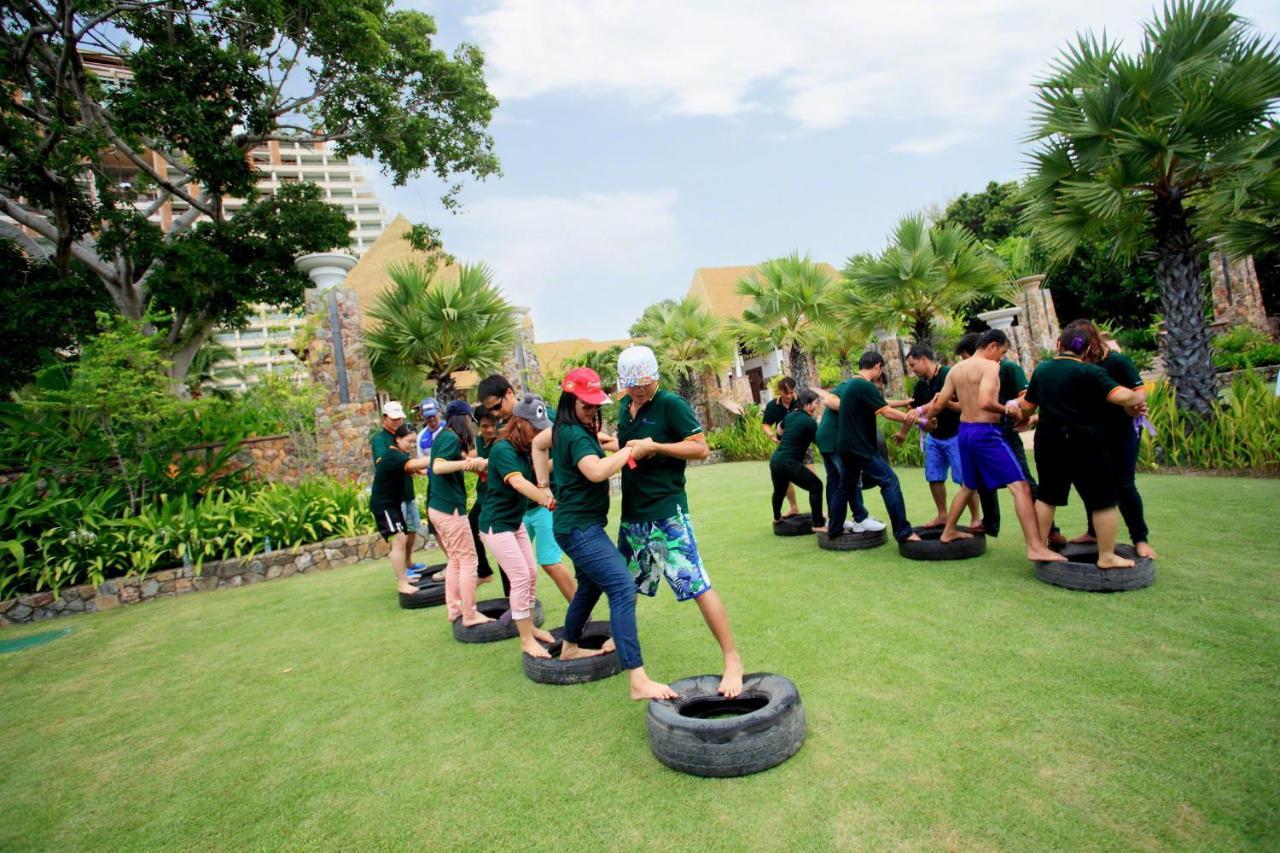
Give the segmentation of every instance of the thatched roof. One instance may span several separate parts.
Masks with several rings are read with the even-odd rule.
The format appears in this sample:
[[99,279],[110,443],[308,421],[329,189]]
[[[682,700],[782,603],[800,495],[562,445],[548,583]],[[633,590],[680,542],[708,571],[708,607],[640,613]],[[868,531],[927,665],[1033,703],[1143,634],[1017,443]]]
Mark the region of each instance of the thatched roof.
[[[373,244],[368,248],[348,275],[344,286],[356,291],[362,314],[362,327],[370,328],[369,313],[380,293],[393,285],[387,270],[389,266],[408,263],[427,263],[432,255],[414,249],[405,238],[412,225],[403,215],[397,215]],[[457,264],[441,267],[436,274],[437,280],[457,280],[459,269]]]
[[[741,318],[744,310],[750,303],[750,298],[738,294],[737,285],[739,281],[757,269],[757,265],[700,268],[695,271],[687,295],[697,298],[717,316],[723,319]],[[836,268],[824,261],[818,265],[827,270],[833,280],[838,279],[840,274]]]
[[553,369],[569,361],[587,353],[604,351],[614,346],[628,346],[635,342],[629,338],[605,341],[594,341],[584,338],[536,343],[539,360],[543,369]]

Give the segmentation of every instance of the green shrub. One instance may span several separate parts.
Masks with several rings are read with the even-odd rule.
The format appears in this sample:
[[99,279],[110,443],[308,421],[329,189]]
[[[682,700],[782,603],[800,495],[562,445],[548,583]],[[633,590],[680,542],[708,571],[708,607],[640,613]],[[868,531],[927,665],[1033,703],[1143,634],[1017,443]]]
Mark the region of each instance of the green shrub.
[[1216,337],[1213,342],[1213,363],[1220,370],[1241,370],[1264,365],[1280,364],[1280,344],[1273,344],[1268,336],[1250,327],[1242,326]]
[[768,460],[777,446],[764,432],[762,426],[762,413],[758,406],[751,404],[746,407],[743,415],[738,417],[729,426],[708,432],[708,445],[713,450],[723,450],[728,461],[753,461]]
[[1269,474],[1280,473],[1280,401],[1270,384],[1252,371],[1235,378],[1230,388],[1224,390],[1212,421],[1205,421],[1177,410],[1174,390],[1164,382],[1158,383],[1148,395],[1149,418],[1157,432],[1154,440],[1144,439],[1138,463],[1143,470],[1152,470],[1159,466]]
[[907,467],[923,467],[924,461],[923,452],[920,446],[920,432],[914,426],[908,431],[904,440],[900,443],[894,438],[902,425],[882,418],[878,418],[878,425],[885,442],[887,457],[891,465]]

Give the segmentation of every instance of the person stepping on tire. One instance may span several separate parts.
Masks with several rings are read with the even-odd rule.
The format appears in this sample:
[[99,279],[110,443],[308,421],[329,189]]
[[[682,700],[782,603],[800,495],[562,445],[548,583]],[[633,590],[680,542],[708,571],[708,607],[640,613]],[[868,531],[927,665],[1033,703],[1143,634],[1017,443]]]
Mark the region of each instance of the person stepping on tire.
[[813,390],[805,389],[797,397],[800,408],[787,414],[782,424],[782,434],[777,447],[770,460],[770,471],[773,488],[771,500],[774,523],[782,521],[781,509],[784,498],[793,484],[808,492],[811,524],[813,532],[825,532],[826,524],[823,509],[823,485],[816,475],[804,465],[804,455],[816,437],[817,425],[814,416],[819,406],[817,394]]

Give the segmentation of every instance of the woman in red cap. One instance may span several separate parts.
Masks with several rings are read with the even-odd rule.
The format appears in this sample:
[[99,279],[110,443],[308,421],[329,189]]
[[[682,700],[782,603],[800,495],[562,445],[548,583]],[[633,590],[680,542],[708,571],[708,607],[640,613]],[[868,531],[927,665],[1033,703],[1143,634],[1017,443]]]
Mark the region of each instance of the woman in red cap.
[[[609,600],[611,630],[621,666],[628,672],[632,700],[670,699],[678,695],[667,685],[651,680],[644,671],[635,620],[636,584],[620,552],[605,531],[610,504],[609,479],[624,466],[647,455],[645,449],[617,448],[616,440],[601,441],[600,407],[610,401],[596,372],[588,368],[576,368],[565,377],[551,441],[549,460],[544,441],[535,444],[534,456],[539,482],[546,482],[549,467],[555,500],[553,527],[557,542],[573,561],[579,585],[565,615],[562,660],[602,653],[577,646],[594,606],[603,592]],[[606,457],[605,445],[616,452]]]

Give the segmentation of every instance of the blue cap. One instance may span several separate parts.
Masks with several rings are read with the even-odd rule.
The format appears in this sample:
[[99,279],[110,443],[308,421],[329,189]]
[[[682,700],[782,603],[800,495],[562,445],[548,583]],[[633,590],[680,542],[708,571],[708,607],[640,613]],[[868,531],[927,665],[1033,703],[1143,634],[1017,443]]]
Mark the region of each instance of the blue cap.
[[420,414],[425,418],[430,417],[438,417],[441,412],[438,401],[432,397],[427,397],[422,400],[419,407]]
[[445,417],[453,417],[459,415],[468,416],[472,416],[472,408],[465,400],[454,400],[449,402],[445,410]]

